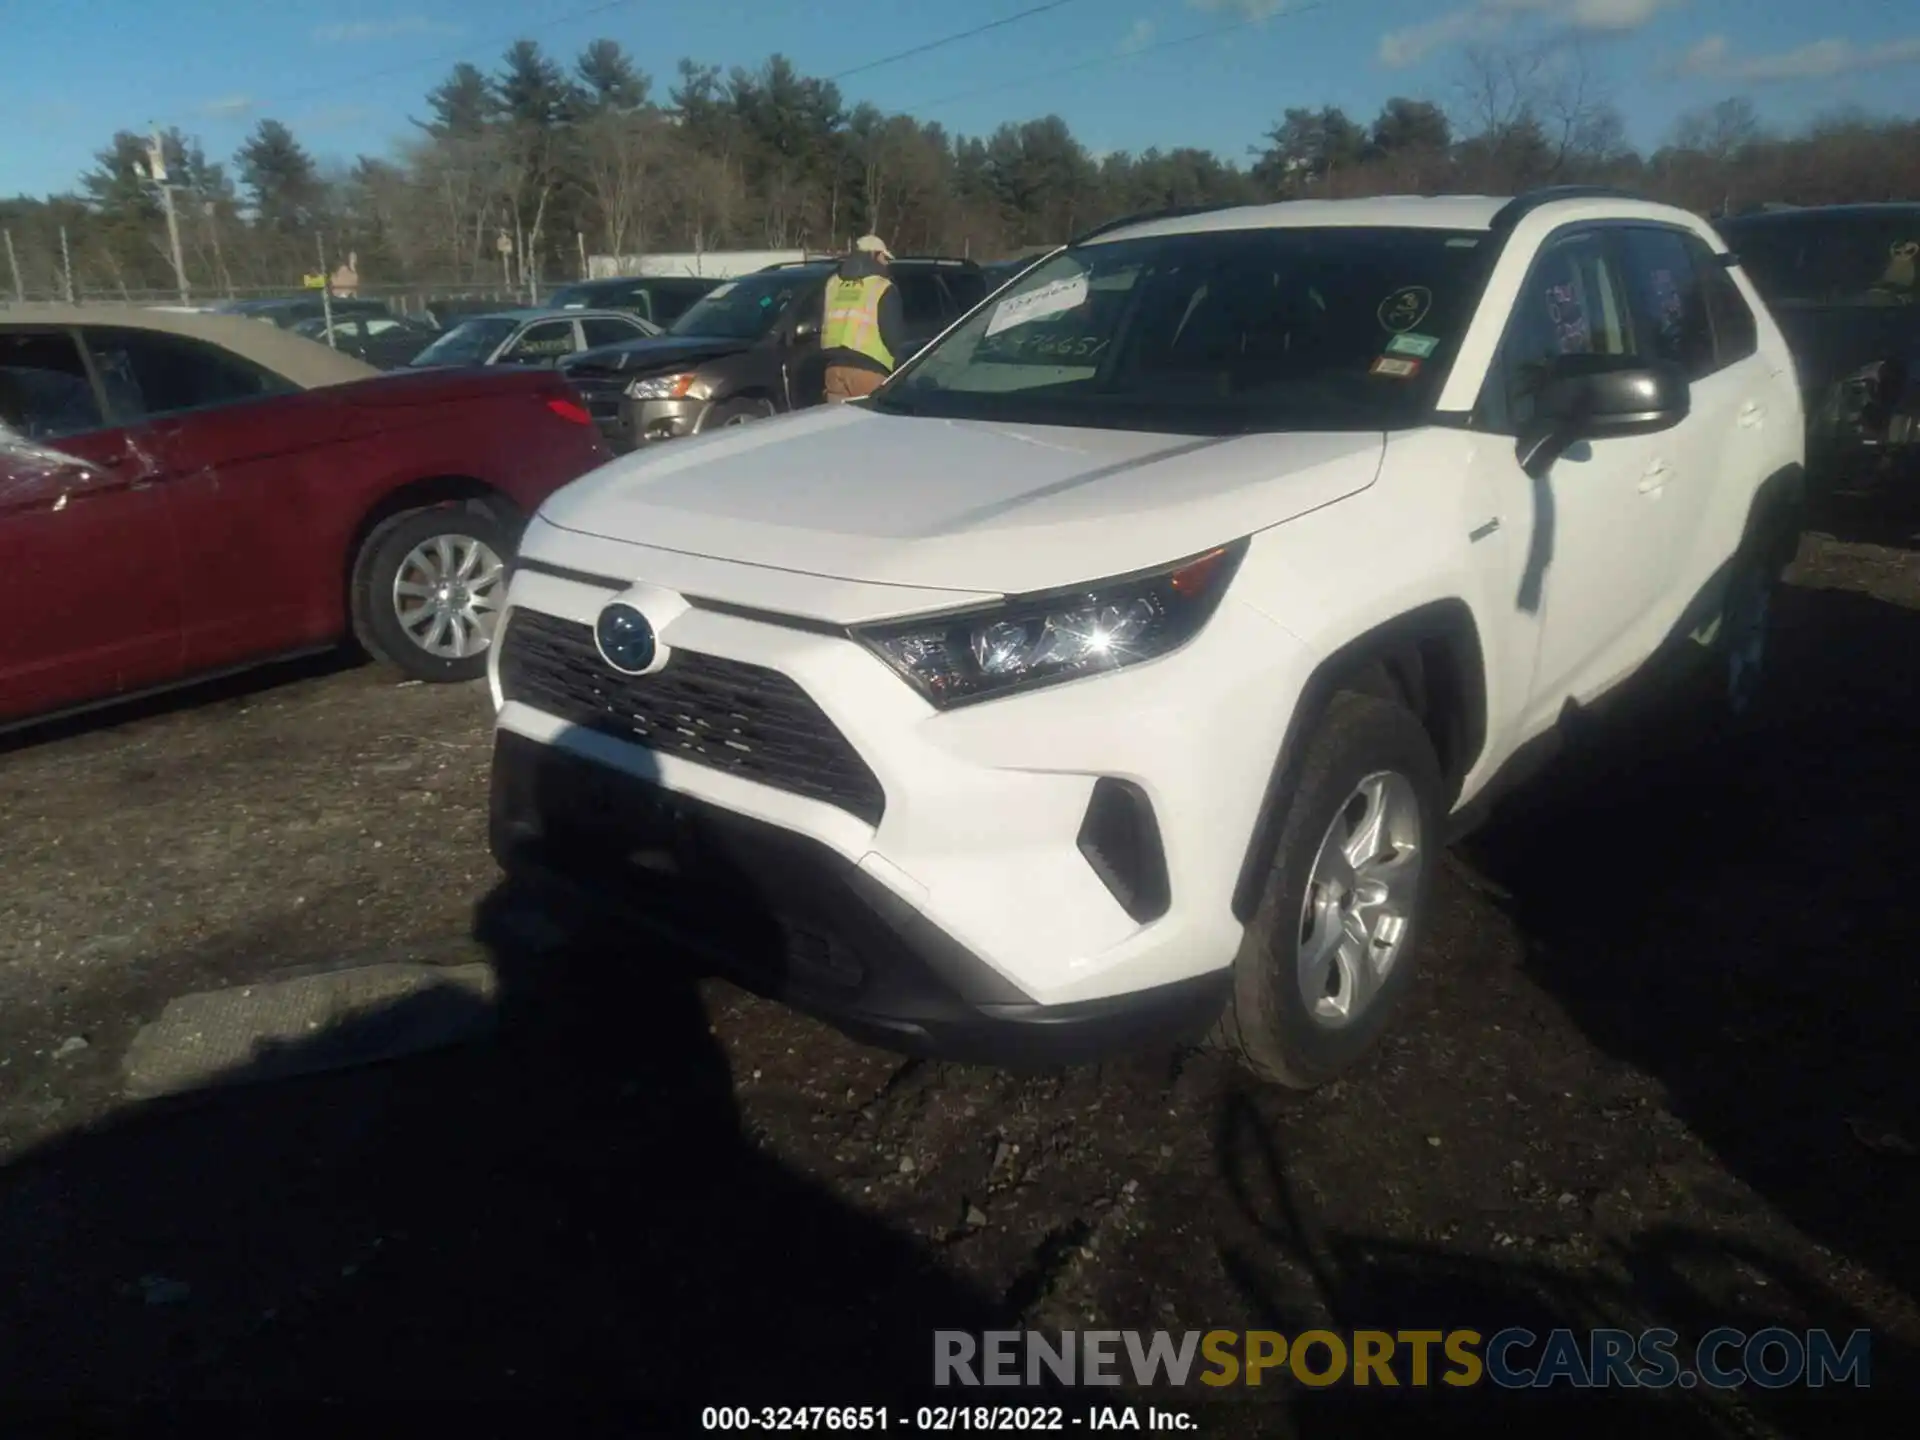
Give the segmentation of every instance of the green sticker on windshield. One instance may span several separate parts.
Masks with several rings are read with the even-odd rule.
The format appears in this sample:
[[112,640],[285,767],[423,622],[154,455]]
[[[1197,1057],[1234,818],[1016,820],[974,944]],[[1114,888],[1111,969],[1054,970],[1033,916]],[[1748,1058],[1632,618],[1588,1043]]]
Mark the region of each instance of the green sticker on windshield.
[[1409,332],[1396,334],[1389,339],[1385,349],[1390,353],[1425,358],[1431,356],[1439,341],[1434,337]]

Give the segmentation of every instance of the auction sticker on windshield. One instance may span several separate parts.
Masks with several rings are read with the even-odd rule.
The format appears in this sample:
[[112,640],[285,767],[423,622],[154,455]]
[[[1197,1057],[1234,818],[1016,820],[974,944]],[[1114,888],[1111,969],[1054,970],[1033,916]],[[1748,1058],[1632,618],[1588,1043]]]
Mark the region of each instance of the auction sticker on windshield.
[[1389,353],[1420,358],[1430,357],[1439,343],[1435,337],[1413,333],[1400,333],[1392,336],[1386,347]]
[[1086,302],[1089,295],[1089,283],[1086,274],[1082,273],[1072,277],[1052,282],[1028,293],[1013,297],[999,304],[987,325],[986,336],[992,336],[1015,326],[1071,310]]
[[1424,319],[1432,304],[1433,296],[1427,287],[1419,285],[1407,285],[1396,290],[1382,301],[1377,312],[1381,327],[1391,332],[1409,332]]

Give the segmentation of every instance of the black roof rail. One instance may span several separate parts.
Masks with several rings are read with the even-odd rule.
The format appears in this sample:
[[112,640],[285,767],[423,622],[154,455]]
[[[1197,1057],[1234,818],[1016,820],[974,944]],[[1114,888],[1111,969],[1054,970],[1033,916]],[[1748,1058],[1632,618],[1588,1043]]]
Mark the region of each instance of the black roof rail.
[[1122,228],[1154,221],[1183,218],[1243,207],[1241,202],[1172,207],[1134,213],[1104,222],[1070,239],[1066,244],[1074,246],[1083,244],[1099,236]]
[[1645,202],[1647,198],[1639,193],[1617,187],[1600,185],[1563,185],[1538,188],[1513,198],[1495,214],[1490,223],[1490,229],[1497,231],[1511,230],[1525,216],[1548,204],[1567,200],[1602,198]]

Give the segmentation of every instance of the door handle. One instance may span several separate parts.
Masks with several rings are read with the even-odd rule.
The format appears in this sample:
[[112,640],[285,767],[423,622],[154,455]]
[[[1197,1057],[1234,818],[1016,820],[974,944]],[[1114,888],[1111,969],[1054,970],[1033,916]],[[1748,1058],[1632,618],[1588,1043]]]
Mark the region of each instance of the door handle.
[[1664,460],[1655,460],[1645,471],[1637,486],[1638,492],[1643,495],[1660,491],[1671,477],[1671,471]]
[[1754,401],[1747,401],[1740,409],[1737,416],[1738,424],[1743,428],[1754,428],[1760,425],[1764,419],[1766,411],[1764,406]]

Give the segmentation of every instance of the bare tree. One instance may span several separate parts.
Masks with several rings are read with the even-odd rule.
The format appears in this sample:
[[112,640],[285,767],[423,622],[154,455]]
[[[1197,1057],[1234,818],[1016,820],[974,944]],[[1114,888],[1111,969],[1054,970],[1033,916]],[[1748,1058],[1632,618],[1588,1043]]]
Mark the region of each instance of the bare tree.
[[606,112],[591,117],[580,130],[583,185],[600,217],[602,241],[610,255],[627,255],[645,250],[659,180],[663,147],[662,121],[655,115],[642,112]]

